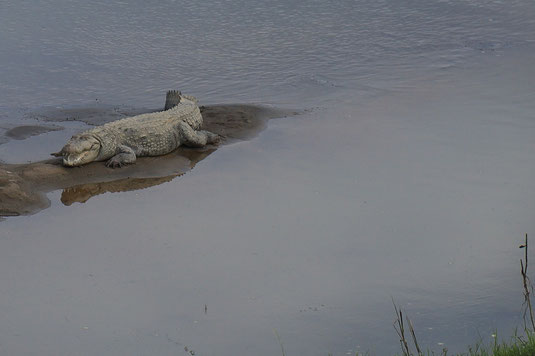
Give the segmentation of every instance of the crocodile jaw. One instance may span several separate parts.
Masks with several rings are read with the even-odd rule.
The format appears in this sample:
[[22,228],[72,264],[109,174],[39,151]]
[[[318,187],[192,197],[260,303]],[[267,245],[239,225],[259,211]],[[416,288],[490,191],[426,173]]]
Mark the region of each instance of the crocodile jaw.
[[91,162],[95,160],[95,159],[98,155],[98,150],[96,154],[95,155],[93,151],[88,151],[77,154],[68,154],[63,157],[63,165],[71,167],[83,165]]
[[99,154],[101,146],[100,141],[94,137],[89,135],[74,135],[62,149],[61,151],[54,155],[61,156],[63,159],[63,165],[71,167],[78,166],[86,164],[96,160]]

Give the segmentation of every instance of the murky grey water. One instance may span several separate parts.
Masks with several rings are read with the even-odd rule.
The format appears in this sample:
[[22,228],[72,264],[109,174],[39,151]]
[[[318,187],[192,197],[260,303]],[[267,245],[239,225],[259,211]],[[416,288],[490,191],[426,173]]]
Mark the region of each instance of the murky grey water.
[[[83,204],[61,205],[58,191],[49,195],[53,207],[32,216],[11,218],[0,223],[0,354],[32,355],[186,355],[185,347],[199,355],[281,355],[274,329],[280,335],[287,355],[344,355],[369,349],[383,356],[398,351],[391,296],[412,316],[421,344],[458,350],[497,329],[505,336],[519,323],[522,300],[517,246],[525,232],[534,234],[535,188],[535,68],[535,10],[531,1],[275,1],[141,2],[52,1],[2,2],[0,10],[0,161],[20,162],[44,159],[85,123],[38,121],[32,113],[81,107],[98,108],[113,106],[161,107],[165,90],[176,88],[198,96],[203,103],[251,102],[307,110],[304,115],[272,121],[258,138],[219,149],[178,180],[140,191],[100,195]],[[22,125],[60,126],[65,129],[15,141],[8,132]]]

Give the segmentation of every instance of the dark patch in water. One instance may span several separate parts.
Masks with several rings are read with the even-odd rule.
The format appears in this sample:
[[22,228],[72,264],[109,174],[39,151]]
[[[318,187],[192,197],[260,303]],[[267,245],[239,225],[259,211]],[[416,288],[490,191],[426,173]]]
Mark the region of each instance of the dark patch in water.
[[[53,131],[59,131],[64,129],[58,126],[50,126],[28,125],[25,126],[20,126],[12,128],[6,131],[5,134],[8,137],[17,140],[23,140],[28,138],[34,136]],[[0,144],[3,143],[0,138]]]
[[96,107],[74,108],[47,108],[27,114],[30,117],[41,121],[54,122],[76,121],[83,122],[89,125],[100,125],[127,117],[157,111],[155,109],[123,107],[113,107]]

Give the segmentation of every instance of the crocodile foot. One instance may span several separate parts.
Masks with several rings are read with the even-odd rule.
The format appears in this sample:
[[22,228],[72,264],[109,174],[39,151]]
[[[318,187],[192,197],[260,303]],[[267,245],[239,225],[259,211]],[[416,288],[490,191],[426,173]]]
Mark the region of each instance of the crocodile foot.
[[111,168],[120,168],[124,165],[123,162],[122,162],[118,160],[114,157],[112,158],[106,162],[106,167]]
[[220,135],[212,133],[208,131],[204,131],[207,135],[207,144],[218,144],[222,141],[223,137]]

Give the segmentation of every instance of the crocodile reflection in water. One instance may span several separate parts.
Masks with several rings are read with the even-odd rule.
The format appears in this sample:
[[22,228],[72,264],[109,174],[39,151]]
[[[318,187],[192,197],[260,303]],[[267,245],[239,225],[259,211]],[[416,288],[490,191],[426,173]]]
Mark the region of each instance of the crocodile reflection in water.
[[[0,164],[0,217],[7,216],[27,215],[35,213],[50,206],[46,193],[60,189],[64,189],[60,200],[67,206],[77,202],[82,203],[97,195],[109,192],[119,192],[142,189],[168,182],[192,169],[199,162],[215,151],[216,147],[207,147],[202,149],[180,148],[164,156],[150,157],[141,157],[137,163],[118,170],[114,170],[97,163],[75,168],[62,167],[60,159],[51,160],[27,164]],[[222,145],[252,137],[261,131],[268,119],[293,115],[297,113],[250,105],[220,105],[203,107],[204,128],[224,137]]]
[[[92,197],[106,193],[113,193],[131,191],[144,189],[166,183],[185,174],[185,172],[181,172],[161,177],[155,177],[141,178],[129,177],[112,181],[82,184],[66,188],[62,192],[60,200],[64,205],[69,206],[76,202],[80,203],[84,203]],[[202,160],[216,149],[210,149],[210,150],[198,152],[193,151],[191,152],[181,152],[183,156],[188,155],[191,160],[187,170],[193,169],[196,163]]]
[[61,201],[64,205],[69,206],[76,202],[80,203],[84,203],[92,197],[109,192],[113,193],[144,189],[150,187],[162,184],[170,181],[176,177],[185,174],[185,173],[158,178],[128,178],[110,182],[84,184],[64,189],[61,195]]

